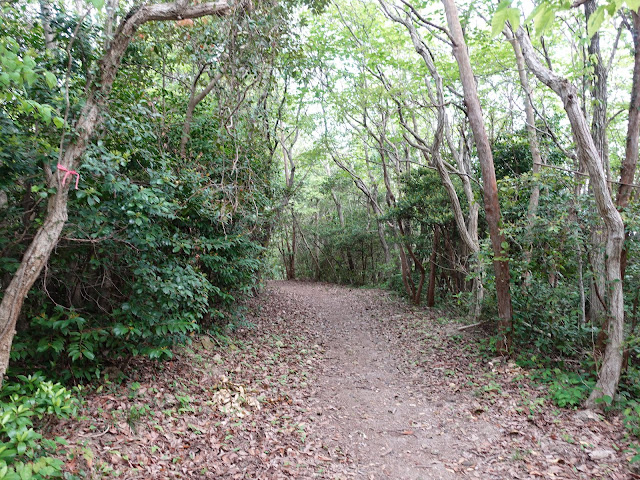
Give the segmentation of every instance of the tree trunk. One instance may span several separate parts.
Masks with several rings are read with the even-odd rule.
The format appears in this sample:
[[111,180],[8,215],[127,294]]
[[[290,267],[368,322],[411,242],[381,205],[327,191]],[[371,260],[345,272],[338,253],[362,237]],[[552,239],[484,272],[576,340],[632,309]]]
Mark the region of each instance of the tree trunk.
[[619,208],[625,208],[628,204],[632,191],[631,185],[634,181],[635,174],[639,153],[640,117],[640,15],[631,10],[632,24],[630,28],[633,40],[634,52],[634,65],[629,109],[628,126],[626,138],[625,153],[625,157],[622,163],[620,177],[620,183],[617,198],[617,203]]
[[[592,108],[593,108],[591,126],[591,133],[597,150],[600,155],[606,177],[609,179],[610,175],[606,130],[607,122],[607,75],[606,66],[603,60],[600,45],[600,35],[597,31],[591,38],[590,42],[587,48],[588,54],[588,61],[585,67],[589,66],[593,68],[593,72],[590,91]],[[588,0],[584,3],[585,17],[585,26],[589,19],[596,9],[596,0]]]
[[596,385],[585,405],[591,408],[598,406],[597,402],[606,396],[613,400],[619,382],[622,364],[622,347],[624,336],[624,303],[620,265],[620,261],[624,238],[624,224],[609,191],[606,174],[598,151],[579,103],[579,97],[575,87],[568,80],[557,75],[541,63],[526,32],[520,27],[517,34],[528,67],[536,76],[562,99],[566,113],[571,125],[573,136],[581,162],[587,167],[598,210],[607,230],[606,245],[606,273],[609,286],[608,319],[608,333],[609,339]]
[[[381,4],[386,15],[394,21],[405,26],[409,32],[415,50],[423,59],[435,84],[435,98],[430,88],[428,92],[430,100],[437,107],[437,124],[432,145],[428,145],[426,141],[418,135],[416,128],[412,128],[404,119],[402,113],[402,104],[396,100],[400,115],[400,121],[404,129],[410,133],[417,143],[412,145],[418,148],[427,162],[435,166],[450,200],[457,227],[465,246],[473,257],[472,261],[477,262],[477,255],[479,248],[477,225],[478,215],[478,206],[473,195],[469,179],[470,169],[466,169],[463,153],[456,151],[451,139],[445,108],[444,91],[442,78],[438,72],[432,55],[427,45],[416,29],[411,14],[405,12],[408,17],[402,17],[395,14],[388,4],[381,0]],[[470,215],[468,221],[465,221],[458,196],[451,179],[440,152],[440,146],[445,135],[452,153],[458,162],[459,175],[468,201]],[[478,277],[474,283],[474,297],[482,299],[482,287],[481,281]],[[481,310],[475,306],[470,309],[475,318],[480,315]],[[390,84],[384,86],[390,91]],[[381,73],[381,80],[385,80]]]
[[[634,48],[634,66],[629,109],[628,126],[626,138],[625,153],[625,157],[622,163],[620,175],[620,183],[617,196],[617,204],[619,209],[623,209],[627,207],[632,193],[632,189],[631,185],[634,181],[639,153],[640,115],[640,15],[631,10],[632,23],[629,27],[632,37]],[[627,262],[627,252],[624,248],[621,260],[621,276],[624,281]]]
[[432,249],[429,261],[430,265],[429,278],[428,290],[427,295],[427,307],[434,307],[435,303],[435,294],[436,272],[436,264],[437,250],[440,239],[440,230],[437,224],[434,228],[434,235],[432,245]]
[[[123,55],[133,36],[141,25],[150,21],[165,21],[183,18],[197,18],[208,15],[224,15],[230,12],[232,7],[227,2],[207,3],[190,6],[184,1],[173,3],[136,6],[119,26],[109,47],[99,62],[100,72],[97,82],[89,92],[73,130],[78,134],[67,147],[60,162],[67,170],[77,170],[82,163],[82,158],[97,126],[101,123],[100,112],[107,101]],[[26,251],[18,268],[4,294],[0,308],[0,383],[7,371],[12,342],[15,334],[15,326],[25,298],[31,287],[35,283],[58,241],[67,218],[68,190],[71,183],[63,184],[64,173],[59,170],[50,180],[50,187],[57,187],[56,193],[49,199],[47,213],[43,222]]]
[[[600,36],[597,31],[591,38],[587,48],[587,58],[585,66],[593,68],[593,74],[590,79],[590,92],[592,109],[591,128],[591,134],[597,151],[600,157],[607,179],[610,177],[610,171],[607,150],[607,138],[606,134],[607,116],[607,76],[606,67],[603,62],[600,46]],[[605,261],[606,235],[605,228],[600,220],[592,230],[591,239],[591,253],[590,258],[592,266],[593,277],[591,285],[590,306],[589,315],[592,323],[601,328],[600,340],[596,346],[596,352],[602,352],[605,348],[607,324],[607,310],[608,292],[606,286],[606,270]],[[585,26],[596,9],[596,0],[588,0],[584,3],[585,19]]]
[[527,213],[527,222],[526,237],[528,245],[524,255],[528,265],[531,261],[533,244],[532,231],[539,204],[540,190],[540,183],[538,178],[543,162],[540,152],[536,128],[535,127],[535,117],[532,99],[532,95],[528,79],[525,62],[520,46],[515,38],[509,29],[505,27],[505,34],[512,46],[516,60],[520,82],[525,98],[526,127],[529,141],[530,150],[532,157],[532,170],[534,177],[533,182],[533,187],[530,195]]
[[498,353],[505,355],[510,353],[512,338],[512,310],[510,290],[510,278],[507,254],[503,248],[504,238],[500,230],[500,211],[495,173],[492,154],[483,118],[474,78],[456,6],[453,0],[442,0],[445,8],[447,20],[453,41],[453,53],[459,66],[460,76],[463,87],[465,103],[467,107],[467,114],[473,132],[482,173],[485,211],[494,257],[493,263],[495,272],[499,319],[498,324],[498,330],[499,340],[497,346]]
[[113,37],[113,29],[116,19],[119,2],[119,0],[107,0],[105,6],[105,14],[106,16],[104,30],[104,47],[105,49],[109,48],[110,43]]
[[40,10],[40,17],[44,35],[45,42],[45,46],[47,50],[52,50],[56,47],[55,38],[51,26],[51,20],[52,16],[49,4],[47,0],[39,0]]
[[[340,226],[344,233],[346,224],[343,211],[342,206],[338,198],[336,193],[331,189],[331,194],[335,204]],[[355,271],[355,266],[352,253],[349,247],[346,251],[347,261],[350,273]]]
[[319,281],[321,276],[320,258],[321,250],[320,246],[319,225],[320,216],[319,205],[319,199],[316,199],[315,206],[316,210],[314,216],[314,224],[315,228],[314,235],[314,246],[315,256],[317,260],[316,263],[316,268],[317,266],[315,277],[316,281]]
[[292,209],[291,242],[287,241],[287,259],[285,268],[287,272],[287,280],[295,280],[296,278],[295,263],[297,246],[296,239],[296,229],[295,220],[293,216],[293,209]]
[[61,186],[56,194],[50,197],[44,223],[39,229],[24,255],[22,262],[4,293],[0,309],[0,318],[2,322],[2,331],[0,335],[0,381],[3,377],[9,364],[12,341],[15,334],[15,326],[24,301],[31,287],[38,277],[56,244],[67,219],[67,204],[68,188]]

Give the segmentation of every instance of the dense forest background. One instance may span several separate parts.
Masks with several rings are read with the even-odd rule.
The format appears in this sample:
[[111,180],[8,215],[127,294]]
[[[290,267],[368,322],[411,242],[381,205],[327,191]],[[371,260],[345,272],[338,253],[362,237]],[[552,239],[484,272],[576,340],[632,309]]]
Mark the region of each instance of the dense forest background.
[[[414,304],[438,308],[486,330],[487,349],[549,373],[559,387],[558,404],[623,409],[632,434],[640,430],[640,336],[638,326],[640,292],[638,176],[636,170],[640,121],[640,22],[637,1],[515,2],[363,2],[346,0],[332,3],[274,2],[140,4],[123,0],[57,1],[2,2],[0,44],[0,372],[5,374],[2,462],[9,464],[29,452],[32,461],[41,448],[26,418],[46,414],[70,415],[71,385],[100,381],[109,370],[140,354],[161,360],[199,333],[226,334],[243,321],[242,302],[267,278],[305,279],[395,290]],[[15,406],[21,403],[31,410],[21,417]]]

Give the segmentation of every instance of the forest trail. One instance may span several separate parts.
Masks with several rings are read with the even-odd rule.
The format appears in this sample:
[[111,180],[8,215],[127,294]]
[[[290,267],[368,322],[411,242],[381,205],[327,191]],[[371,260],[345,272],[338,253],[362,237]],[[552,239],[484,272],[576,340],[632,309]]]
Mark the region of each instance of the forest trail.
[[411,372],[402,361],[401,346],[379,327],[382,316],[397,314],[397,306],[380,300],[379,292],[364,291],[327,285],[288,282],[278,284],[274,288],[291,295],[317,313],[311,324],[321,339],[320,344],[325,350],[323,372],[318,379],[319,389],[313,403],[324,420],[321,424],[327,436],[333,439],[337,448],[344,447],[352,463],[353,473],[359,478],[432,479],[458,478],[454,470],[445,468],[445,464],[455,464],[462,470],[473,471],[480,459],[475,451],[477,446],[498,440],[498,432],[486,422],[465,419],[458,399],[449,394],[444,399],[415,370]]
[[480,358],[467,337],[464,342],[456,324],[421,309],[412,309],[383,291],[355,289],[333,285],[298,282],[271,282],[271,294],[286,296],[308,311],[307,322],[323,351],[314,394],[310,399],[312,410],[320,418],[315,427],[327,448],[345,452],[347,477],[366,479],[398,479],[415,480],[469,478],[495,479],[576,478],[638,478],[624,468],[612,438],[617,435],[610,423],[587,414],[557,409],[543,399],[544,392],[527,379],[527,373],[514,363]]
[[482,357],[477,338],[437,312],[410,307],[387,292],[304,282],[270,282],[262,293],[248,302],[244,323],[225,337],[197,336],[189,348],[178,349],[170,362],[158,363],[138,357],[121,371],[112,368],[101,386],[85,393],[79,417],[56,423],[50,436],[63,435],[70,443],[60,455],[70,473],[87,472],[91,478],[162,479],[208,479],[445,480],[463,478],[490,480],[521,479],[599,479],[626,480],[640,477],[628,469],[629,454],[620,419],[555,407],[548,399],[549,389],[531,380],[530,373],[511,362]]

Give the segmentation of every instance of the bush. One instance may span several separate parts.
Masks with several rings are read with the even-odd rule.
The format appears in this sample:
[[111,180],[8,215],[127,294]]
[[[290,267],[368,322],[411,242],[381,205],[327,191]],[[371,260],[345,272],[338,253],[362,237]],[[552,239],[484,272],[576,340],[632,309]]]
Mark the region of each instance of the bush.
[[64,443],[63,439],[48,440],[35,431],[34,427],[45,427],[57,419],[71,417],[76,413],[77,402],[70,392],[60,384],[45,380],[41,373],[30,376],[19,376],[19,382],[5,385],[0,395],[0,480],[58,478],[62,476],[62,460],[51,457]]

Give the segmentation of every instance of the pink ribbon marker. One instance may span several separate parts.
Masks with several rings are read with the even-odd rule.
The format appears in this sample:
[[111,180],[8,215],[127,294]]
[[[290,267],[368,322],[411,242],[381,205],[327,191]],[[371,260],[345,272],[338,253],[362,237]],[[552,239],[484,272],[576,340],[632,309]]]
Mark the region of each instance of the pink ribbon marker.
[[77,191],[78,187],[79,177],[80,176],[78,172],[74,170],[70,170],[60,164],[57,164],[57,169],[61,171],[66,172],[63,178],[62,183],[63,188],[69,176],[74,175],[76,176],[75,188]]

